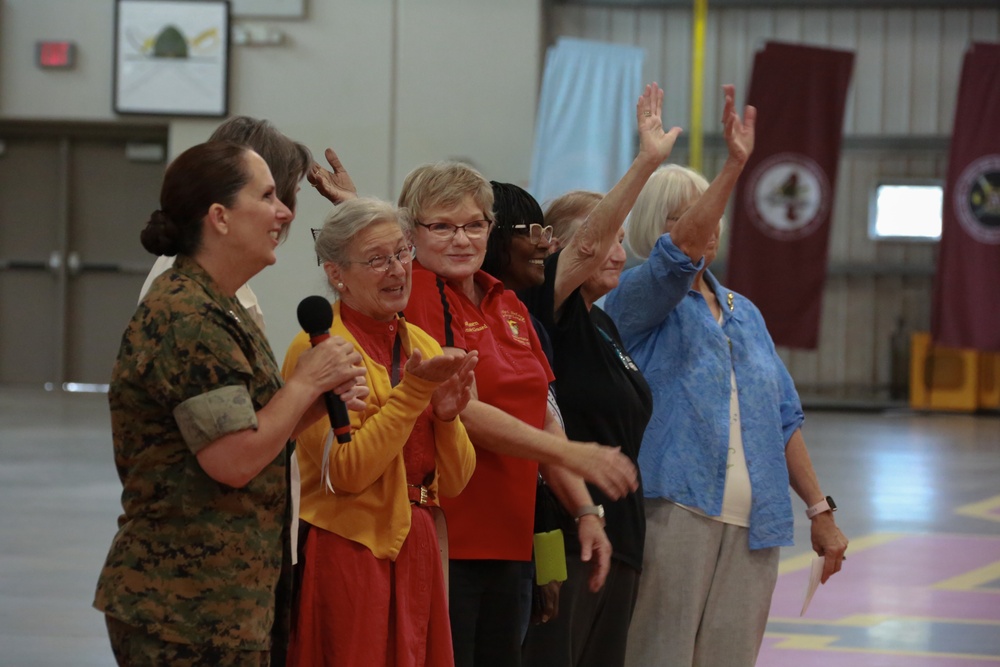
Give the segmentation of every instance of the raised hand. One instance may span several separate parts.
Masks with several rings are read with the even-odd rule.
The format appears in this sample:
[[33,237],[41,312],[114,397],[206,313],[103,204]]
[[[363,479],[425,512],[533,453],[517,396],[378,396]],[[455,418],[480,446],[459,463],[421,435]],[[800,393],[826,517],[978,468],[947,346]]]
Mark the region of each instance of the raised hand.
[[724,128],[724,135],[729,152],[729,157],[743,165],[749,158],[754,148],[755,134],[756,108],[749,105],[745,106],[743,119],[740,118],[735,109],[735,87],[731,84],[724,84],[723,89],[725,100],[722,121]]
[[435,417],[443,421],[451,421],[466,407],[471,399],[474,380],[474,369],[478,362],[478,351],[473,350],[465,355],[462,364],[452,376],[440,384],[432,396],[431,403],[433,407]]
[[424,359],[421,349],[414,347],[405,366],[406,373],[411,374],[426,381],[439,384],[447,380],[459,370],[464,363],[467,355],[464,351],[453,349],[448,350],[439,355]]
[[663,91],[655,82],[646,86],[636,105],[637,121],[640,148],[639,153],[648,157],[658,165],[668,158],[677,139],[682,130],[675,126],[668,131],[664,131],[662,116]]
[[325,156],[333,171],[329,170],[314,162],[307,176],[307,180],[312,184],[319,193],[336,205],[357,197],[357,189],[349,174],[332,148],[326,148]]

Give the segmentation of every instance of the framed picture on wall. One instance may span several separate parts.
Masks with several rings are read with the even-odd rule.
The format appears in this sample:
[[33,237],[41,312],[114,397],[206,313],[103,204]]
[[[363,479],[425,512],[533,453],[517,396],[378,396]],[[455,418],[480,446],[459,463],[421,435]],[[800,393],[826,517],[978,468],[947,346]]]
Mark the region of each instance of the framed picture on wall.
[[113,108],[116,113],[219,117],[228,115],[228,78],[230,42],[229,2],[225,0],[116,0],[116,11]]

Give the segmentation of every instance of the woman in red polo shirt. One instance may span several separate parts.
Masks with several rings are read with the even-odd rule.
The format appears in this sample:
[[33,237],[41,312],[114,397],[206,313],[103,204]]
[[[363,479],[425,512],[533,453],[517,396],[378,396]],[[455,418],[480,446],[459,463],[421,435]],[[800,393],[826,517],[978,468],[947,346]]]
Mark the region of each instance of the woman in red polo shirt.
[[407,319],[433,336],[444,349],[479,350],[475,397],[460,414],[477,452],[477,469],[461,496],[443,503],[449,526],[450,570],[450,610],[456,667],[517,666],[520,662],[522,603],[520,592],[523,563],[531,559],[534,498],[538,465],[570,513],[579,517],[582,560],[592,563],[593,584],[601,585],[609,567],[610,545],[604,533],[600,508],[594,506],[583,480],[591,481],[610,498],[619,498],[637,488],[636,469],[629,459],[615,448],[591,443],[569,443],[547,409],[548,384],[553,378],[524,305],[497,280],[480,270],[493,220],[493,188],[476,170],[457,162],[420,166],[406,177],[398,204],[412,211],[417,259],[413,266],[411,298],[405,312]]

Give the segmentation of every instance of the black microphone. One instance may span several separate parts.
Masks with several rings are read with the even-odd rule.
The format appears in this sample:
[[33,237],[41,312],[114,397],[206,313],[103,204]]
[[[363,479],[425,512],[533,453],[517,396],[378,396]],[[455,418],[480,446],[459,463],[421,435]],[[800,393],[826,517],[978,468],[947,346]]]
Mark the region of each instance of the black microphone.
[[[298,323],[309,336],[313,348],[330,337],[329,330],[333,322],[333,310],[327,299],[321,296],[309,296],[302,300],[298,306],[297,313]],[[339,443],[351,442],[351,425],[346,405],[335,393],[328,391],[323,394],[333,431]]]

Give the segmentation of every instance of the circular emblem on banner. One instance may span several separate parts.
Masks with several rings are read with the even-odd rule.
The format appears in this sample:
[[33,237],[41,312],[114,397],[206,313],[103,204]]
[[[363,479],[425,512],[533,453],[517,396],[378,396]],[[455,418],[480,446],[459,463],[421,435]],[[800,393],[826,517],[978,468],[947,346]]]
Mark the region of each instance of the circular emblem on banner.
[[1000,244],[1000,155],[995,154],[981,157],[968,165],[964,170],[956,183],[953,200],[954,209],[961,224],[972,237],[981,243]]
[[765,235],[780,240],[794,240],[808,236],[822,223],[829,209],[830,189],[825,173],[814,160],[798,153],[782,153],[764,160],[755,168],[747,182],[745,194],[748,202],[751,220]]

